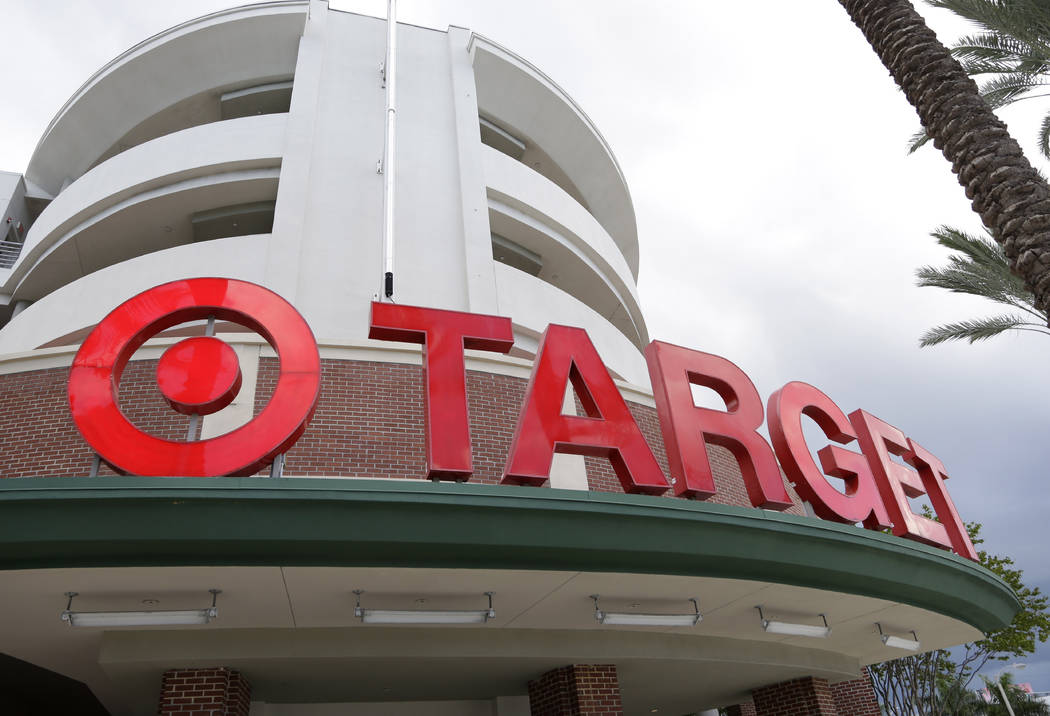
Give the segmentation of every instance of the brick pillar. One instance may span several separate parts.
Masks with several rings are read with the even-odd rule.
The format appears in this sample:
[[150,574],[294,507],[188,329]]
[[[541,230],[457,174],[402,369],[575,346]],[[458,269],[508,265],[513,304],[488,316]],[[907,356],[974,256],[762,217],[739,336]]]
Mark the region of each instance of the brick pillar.
[[863,668],[860,678],[853,680],[840,682],[831,686],[833,697],[839,714],[851,716],[880,716],[881,712],[874,691],[867,668]]
[[[756,716],[794,716],[801,713],[807,716],[839,716],[828,680],[811,677],[804,677],[759,688],[752,692]],[[852,712],[847,716],[856,716]]]
[[755,705],[751,702],[747,702],[738,705],[730,706],[725,709],[727,716],[756,716]]
[[615,665],[573,665],[555,669],[528,683],[531,716],[623,716],[623,711],[616,669]]
[[251,689],[250,684],[239,672],[223,667],[169,670],[163,674],[158,712],[159,716],[249,716]]

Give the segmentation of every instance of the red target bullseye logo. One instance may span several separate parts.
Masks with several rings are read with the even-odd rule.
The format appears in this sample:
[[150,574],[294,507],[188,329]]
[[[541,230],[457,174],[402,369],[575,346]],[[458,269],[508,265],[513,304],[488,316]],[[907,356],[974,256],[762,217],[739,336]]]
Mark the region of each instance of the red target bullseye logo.
[[156,373],[158,387],[162,395],[172,408],[178,412],[189,415],[207,415],[218,411],[228,406],[236,396],[241,386],[241,373],[238,359],[235,352],[228,344],[214,337],[192,337],[179,342],[166,350],[159,360]]
[[[320,363],[315,337],[302,316],[282,297],[258,285],[233,279],[199,278],[171,282],[145,291],[115,308],[87,337],[73,361],[68,389],[72,417],[84,438],[103,459],[121,473],[149,476],[212,476],[253,474],[287,449],[302,435],[315,409],[319,393]],[[241,427],[215,438],[186,442],[169,441],[147,434],[133,425],[121,411],[116,398],[121,376],[130,356],[148,339],[174,325],[212,317],[242,325],[262,335],[276,352],[281,366],[272,398],[260,414]],[[205,336],[186,339],[166,349],[157,366],[158,388],[171,407],[180,413],[206,415],[225,408],[236,396],[241,384],[240,368],[234,350],[218,338]]]

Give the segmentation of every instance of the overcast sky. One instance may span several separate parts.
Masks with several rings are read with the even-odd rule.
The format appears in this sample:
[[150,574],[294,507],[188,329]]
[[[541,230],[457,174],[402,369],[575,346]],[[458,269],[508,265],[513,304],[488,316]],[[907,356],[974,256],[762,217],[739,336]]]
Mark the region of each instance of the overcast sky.
[[[908,157],[905,142],[919,124],[914,112],[836,0],[743,3],[587,1],[400,0],[400,19],[442,29],[451,24],[470,27],[529,59],[562,86],[595,121],[621,163],[634,198],[641,246],[640,294],[652,337],[726,356],[750,374],[763,399],[790,379],[812,382],[848,412],[860,406],[898,427],[943,460],[952,479],[947,483],[963,519],[982,521],[989,551],[1014,556],[1030,582],[1050,592],[1044,480],[1050,391],[1050,337],[1026,333],[981,344],[918,349],[917,337],[929,326],[995,312],[990,304],[913,285],[915,268],[944,261],[946,255],[927,234],[942,222],[975,231],[981,228],[946,162],[932,147]],[[224,0],[37,2],[7,0],[0,60],[4,92],[0,129],[0,169],[23,172],[38,138],[63,102],[100,66],[146,37],[187,19],[235,4]],[[1038,167],[1043,165],[1034,149],[1041,99],[1001,114]],[[1050,649],[1044,648],[1017,679],[1050,691]],[[949,42],[968,28],[947,14],[919,6],[943,41]],[[384,16],[385,1],[332,0],[332,8]]]

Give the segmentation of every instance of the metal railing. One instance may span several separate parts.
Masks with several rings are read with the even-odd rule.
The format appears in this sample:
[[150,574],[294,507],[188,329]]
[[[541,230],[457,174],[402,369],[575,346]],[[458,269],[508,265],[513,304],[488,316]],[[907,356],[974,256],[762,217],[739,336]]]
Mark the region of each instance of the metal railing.
[[16,242],[0,240],[0,268],[11,268],[18,258],[22,250],[23,246],[23,242]]

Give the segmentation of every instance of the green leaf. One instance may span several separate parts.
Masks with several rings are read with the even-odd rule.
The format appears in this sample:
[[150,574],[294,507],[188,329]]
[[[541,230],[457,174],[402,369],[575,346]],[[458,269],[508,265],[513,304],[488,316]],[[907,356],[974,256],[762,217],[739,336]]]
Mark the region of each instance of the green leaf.
[[920,130],[914,134],[909,138],[908,149],[909,154],[913,153],[926,144],[931,141],[931,137],[927,134],[925,130]]
[[983,84],[980,88],[980,94],[993,109],[1001,107],[1021,99],[1025,94],[1037,88],[1048,86],[1050,82],[1035,74],[1016,72],[1011,74],[998,76]]
[[931,234],[940,245],[962,256],[949,256],[948,265],[943,267],[924,266],[917,270],[918,285],[938,287],[954,292],[978,296],[1018,309],[1042,319],[1043,314],[1034,307],[1034,299],[1021,278],[1013,274],[1000,246],[989,237],[970,234],[948,226],[940,226]]
[[1044,157],[1050,159],[1050,112],[1042,120],[1039,132],[1039,148]]
[[1031,325],[1020,316],[1014,315],[1000,315],[991,317],[941,325],[928,330],[920,339],[920,347],[927,347],[954,340],[965,340],[971,343],[991,338],[1009,330],[1016,329]]

